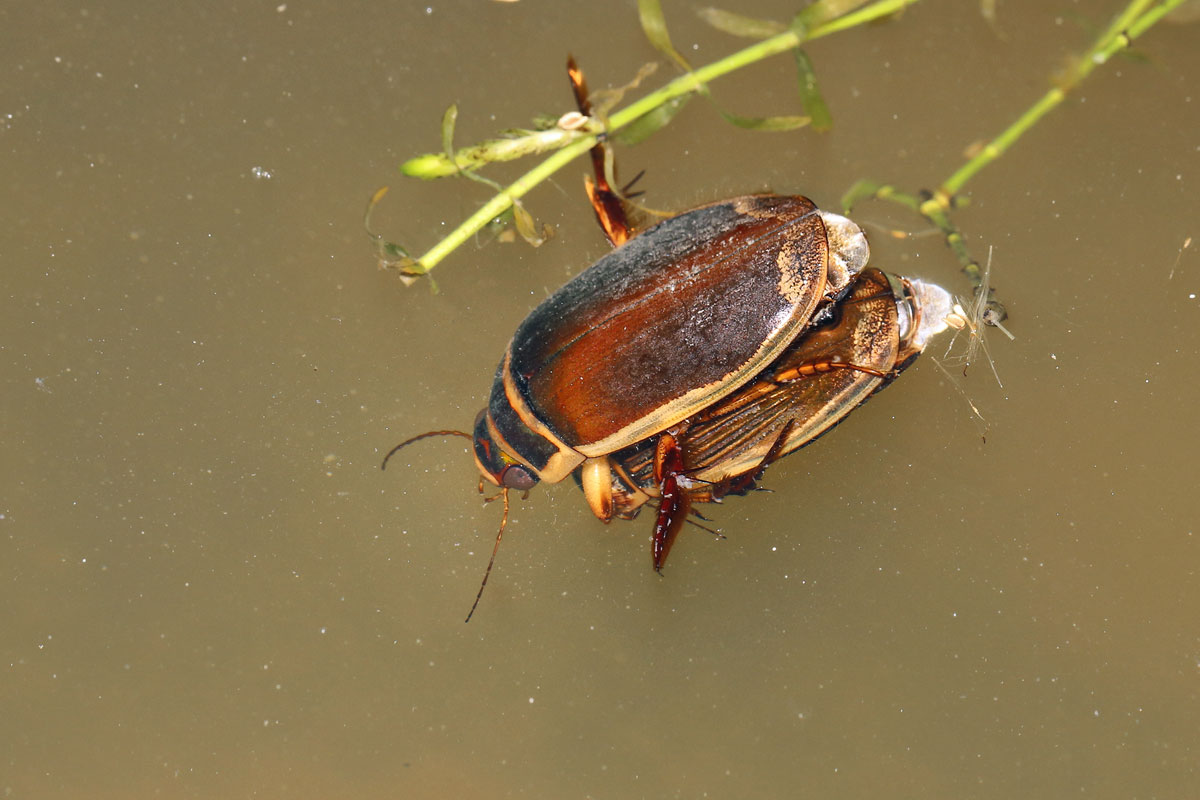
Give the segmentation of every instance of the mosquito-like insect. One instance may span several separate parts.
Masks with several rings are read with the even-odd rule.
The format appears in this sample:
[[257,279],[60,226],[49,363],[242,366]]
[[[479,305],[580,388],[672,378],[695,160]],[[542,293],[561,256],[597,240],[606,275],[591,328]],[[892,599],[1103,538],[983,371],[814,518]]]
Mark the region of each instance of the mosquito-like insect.
[[[962,323],[951,340],[942,358],[943,362],[956,366],[962,364],[964,377],[970,365],[976,361],[981,353],[986,360],[998,385],[1003,389],[1003,384],[999,376],[984,334],[984,326],[996,327],[1011,341],[1016,337],[1005,327],[997,316],[989,311],[988,304],[991,295],[990,282],[990,272],[992,263],[993,249],[989,247],[988,259],[982,274],[981,282],[968,309],[964,309],[960,301],[956,303],[953,309],[954,314]],[[968,340],[964,354],[951,357],[951,353],[962,331],[966,331]]]
[[[956,302],[948,321],[956,331],[941,359],[933,358],[933,362],[943,373],[948,381],[961,396],[970,408],[981,438],[985,443],[990,424],[956,377],[948,369],[947,364],[957,367],[961,363],[963,377],[982,352],[999,387],[1004,388],[984,336],[984,327],[988,325],[999,328],[1010,340],[1016,339],[1014,335],[1004,327],[994,313],[989,313],[988,302],[991,293],[989,284],[993,250],[989,246],[989,253],[979,286],[969,310],[963,308],[961,302]],[[965,331],[968,338],[965,352],[960,355],[950,356],[959,335]]]

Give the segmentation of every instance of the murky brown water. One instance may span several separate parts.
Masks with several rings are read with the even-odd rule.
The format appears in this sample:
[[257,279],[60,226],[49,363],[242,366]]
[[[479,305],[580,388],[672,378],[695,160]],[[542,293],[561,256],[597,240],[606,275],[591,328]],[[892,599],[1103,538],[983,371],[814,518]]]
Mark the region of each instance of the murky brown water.
[[[570,106],[562,59],[572,50],[597,86],[624,82],[655,55],[641,38],[633,4],[521,3],[175,5],[18,3],[0,10],[0,150],[6,181],[0,251],[6,286],[0,345],[3,392],[0,789],[10,797],[928,797],[1181,797],[1194,795],[1200,758],[1200,538],[1195,400],[1200,349],[1200,245],[1179,249],[1200,231],[1200,49],[1195,25],[1160,26],[1137,45],[1143,60],[1118,59],[969,186],[972,206],[957,216],[978,255],[994,247],[993,279],[1011,310],[1016,342],[990,337],[1003,389],[981,365],[961,383],[990,425],[985,445],[965,400],[927,359],[823,441],[771,469],[765,493],[707,510],[728,540],[686,532],[661,579],[649,570],[648,521],[600,526],[572,485],[542,487],[518,504],[477,619],[464,626],[500,513],[476,496],[474,468],[460,441],[421,443],[381,474],[380,454],[415,431],[470,425],[510,331],[535,303],[606,249],[580,192],[581,161],[527,201],[559,234],[539,251],[501,243],[461,252],[438,269],[438,296],[377,272],[360,224],[363,205],[376,185],[393,182],[378,225],[422,249],[486,198],[481,186],[400,182],[394,165],[438,145],[441,110],[458,100],[462,143]],[[1048,75],[1087,42],[1079,21],[1101,25],[1120,2],[1000,2],[998,36],[970,1],[926,0],[892,23],[823,40],[810,48],[837,123],[833,133],[754,134],[730,128],[699,100],[665,134],[620,155],[627,176],[645,167],[649,203],[670,209],[764,188],[805,193],[829,208],[861,176],[919,189],[949,175],[968,144],[998,131],[1045,90]],[[715,84],[718,101],[742,114],[796,113],[791,59],[781,57]],[[892,243],[874,229],[875,264],[966,290],[937,237]],[[676,44],[700,65],[738,46],[667,0]],[[903,210],[871,202],[854,215],[865,224],[923,227]],[[793,5],[765,0],[742,11],[787,18]]]

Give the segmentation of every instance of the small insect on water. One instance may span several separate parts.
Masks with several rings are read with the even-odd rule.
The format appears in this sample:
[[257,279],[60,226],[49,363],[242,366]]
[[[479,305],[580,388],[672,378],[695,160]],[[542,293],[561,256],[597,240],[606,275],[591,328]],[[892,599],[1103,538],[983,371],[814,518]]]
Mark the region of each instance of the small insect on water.
[[[603,521],[634,518],[645,503],[658,503],[651,545],[654,570],[659,571],[693,504],[749,491],[769,464],[827,431],[912,361],[932,335],[957,322],[949,294],[935,286],[865,269],[870,250],[861,228],[845,217],[821,210],[805,197],[764,194],[739,197],[689,210],[633,236],[621,201],[604,176],[604,154],[592,154],[597,176],[587,189],[609,240],[620,245],[545,300],[517,328],[498,366],[488,405],[477,416],[473,432],[435,431],[411,438],[388,453],[434,435],[470,437],[481,479],[498,487],[504,514],[489,563],[467,620],[473,615],[491,571],[507,519],[509,489],[527,491],[540,482],[555,483],[574,474],[593,513]],[[577,70],[570,71],[582,112],[587,114],[586,91]]]

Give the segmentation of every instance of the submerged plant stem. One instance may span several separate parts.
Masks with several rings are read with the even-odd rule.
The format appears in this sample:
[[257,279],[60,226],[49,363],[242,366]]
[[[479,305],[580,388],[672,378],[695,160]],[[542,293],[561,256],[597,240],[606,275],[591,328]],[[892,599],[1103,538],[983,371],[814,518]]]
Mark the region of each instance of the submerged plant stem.
[[962,189],[982,169],[998,159],[1031,128],[1052,110],[1098,66],[1104,64],[1115,54],[1131,46],[1132,42],[1185,0],[1131,0],[1124,10],[1118,14],[1084,54],[1074,61],[1069,71],[1049,90],[1005,129],[951,175],[935,191],[910,194],[899,191],[893,186],[867,180],[859,181],[843,196],[843,208],[847,213],[857,201],[870,197],[896,202],[916,211],[936,225],[944,234],[948,245],[960,262],[962,269],[976,292],[988,292],[986,318],[989,324],[997,325],[1008,316],[1004,307],[985,287],[980,266],[967,250],[964,239],[949,217],[949,212],[966,201],[959,196]]
[[[706,66],[680,76],[669,83],[610,116],[605,127],[607,132],[616,131],[675,98],[698,91],[707,83],[728,73],[769,57],[795,48],[805,41],[819,38],[894,14],[920,0],[879,0],[839,18],[815,26],[804,35],[797,31],[790,30],[757,43]],[[427,273],[496,217],[508,209],[513,202],[575,158],[585,153],[598,142],[598,136],[593,134],[570,142],[500,192],[443,239],[405,268],[406,274],[415,275]]]
[[1014,122],[946,180],[938,190],[938,194],[953,197],[977,173],[999,157],[1029,129],[1064,100],[1068,93],[1075,88],[1098,66],[1107,62],[1114,54],[1129,47],[1133,41],[1184,0],[1163,0],[1161,4],[1147,10],[1156,0],[1132,0],[1125,10],[1119,14],[1085,54],[1076,60],[1059,85],[1052,88]]

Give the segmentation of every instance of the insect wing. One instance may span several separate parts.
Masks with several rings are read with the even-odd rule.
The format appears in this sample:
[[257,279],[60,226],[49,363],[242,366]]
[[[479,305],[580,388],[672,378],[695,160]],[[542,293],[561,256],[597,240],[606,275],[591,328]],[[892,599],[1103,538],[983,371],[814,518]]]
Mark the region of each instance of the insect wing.
[[865,271],[854,284],[850,295],[835,308],[833,318],[805,333],[758,380],[700,414],[688,430],[685,462],[693,478],[714,483],[765,467],[767,462],[792,452],[831,429],[884,384],[895,367],[899,348],[899,332],[896,300],[886,275],[874,269]]

